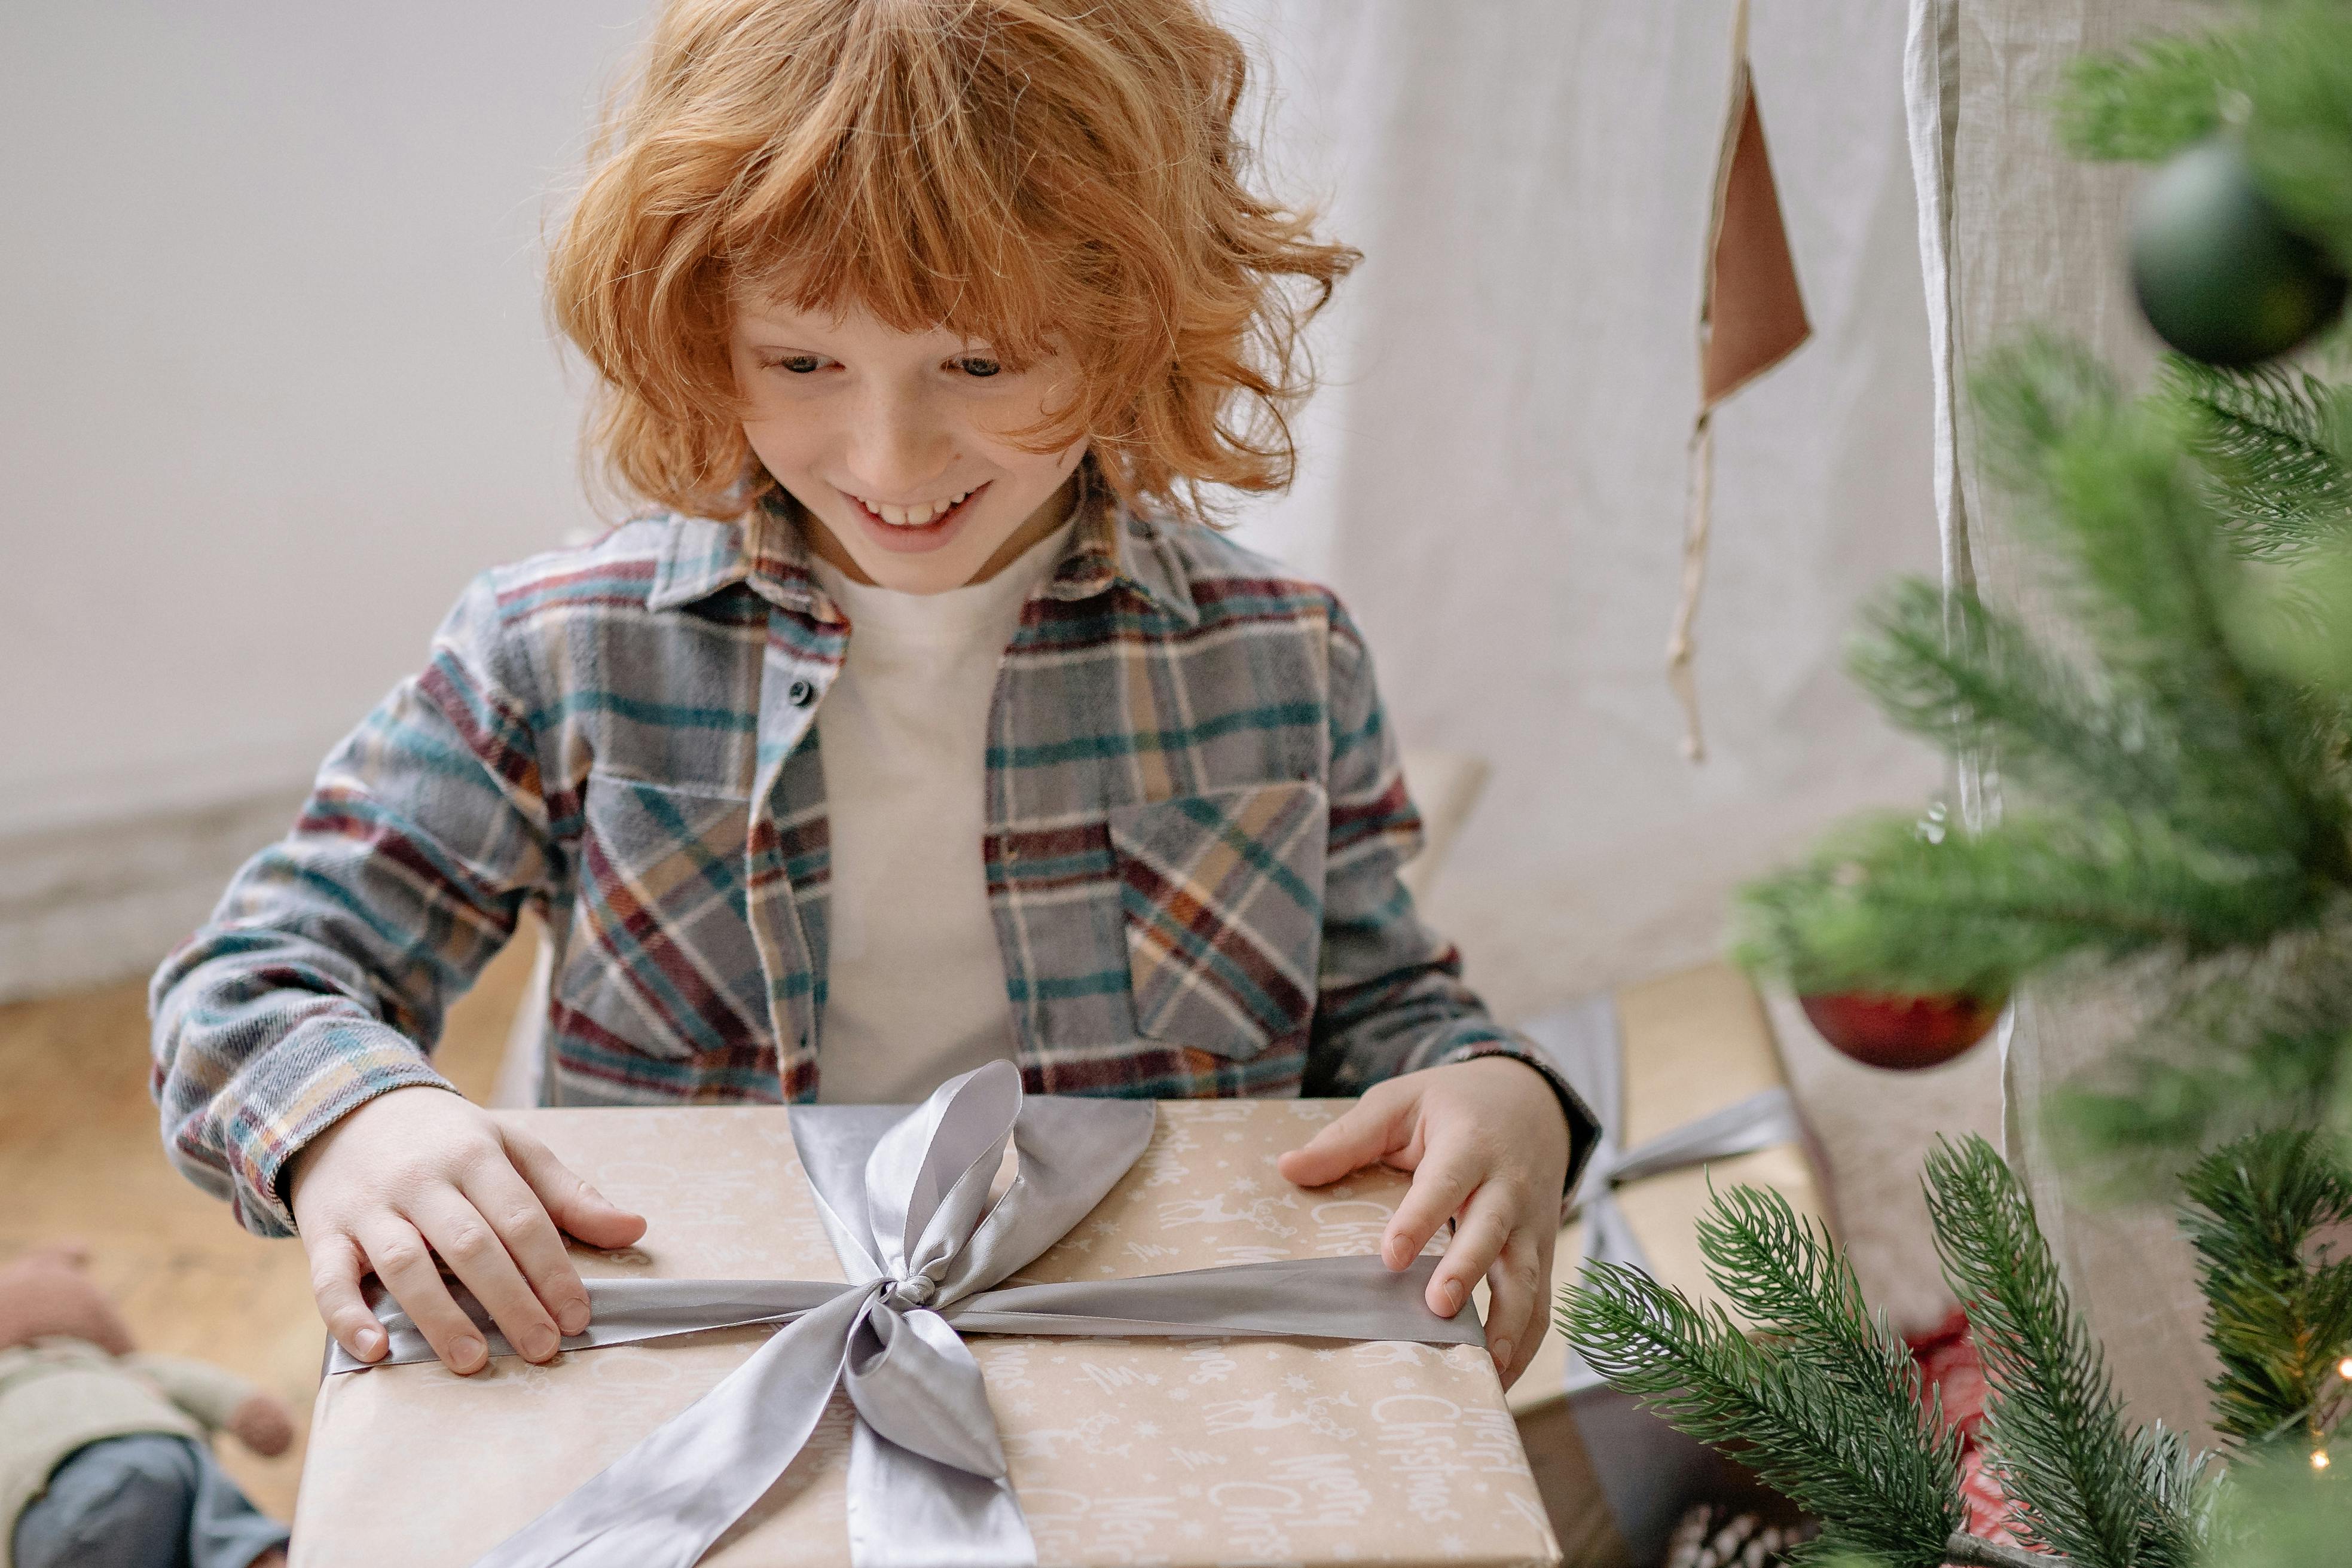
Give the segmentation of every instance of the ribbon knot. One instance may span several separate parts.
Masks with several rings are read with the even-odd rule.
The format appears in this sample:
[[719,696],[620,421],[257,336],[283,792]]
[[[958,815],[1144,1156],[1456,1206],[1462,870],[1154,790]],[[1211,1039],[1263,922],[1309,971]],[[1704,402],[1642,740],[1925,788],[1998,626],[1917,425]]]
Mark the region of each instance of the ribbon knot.
[[917,1309],[929,1305],[937,1292],[937,1281],[926,1273],[918,1273],[896,1281],[887,1294],[894,1304],[905,1309]]

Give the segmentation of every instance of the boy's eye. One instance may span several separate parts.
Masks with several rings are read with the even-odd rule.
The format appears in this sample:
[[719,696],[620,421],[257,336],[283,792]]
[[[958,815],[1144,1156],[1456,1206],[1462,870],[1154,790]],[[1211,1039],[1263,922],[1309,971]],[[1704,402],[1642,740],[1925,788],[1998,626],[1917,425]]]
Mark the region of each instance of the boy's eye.
[[810,354],[793,354],[769,361],[769,368],[782,370],[796,375],[808,375],[821,368],[824,362],[821,357]]
[[954,361],[966,374],[977,378],[992,377],[1000,373],[1003,368],[999,361],[984,356],[971,355],[961,357]]

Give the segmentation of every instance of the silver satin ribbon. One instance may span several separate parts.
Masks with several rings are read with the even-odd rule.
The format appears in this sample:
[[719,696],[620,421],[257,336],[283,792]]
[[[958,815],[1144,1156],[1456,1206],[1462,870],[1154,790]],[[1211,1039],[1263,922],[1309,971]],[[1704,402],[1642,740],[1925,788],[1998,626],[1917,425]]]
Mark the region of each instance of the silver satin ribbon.
[[[761,1498],[803,1446],[838,1385],[856,1408],[847,1485],[851,1562],[860,1568],[1003,1568],[1036,1563],[978,1366],[961,1335],[970,1333],[1129,1336],[1302,1337],[1480,1344],[1484,1331],[1471,1312],[1440,1319],[1424,1302],[1433,1256],[1393,1274],[1373,1256],[1324,1258],[1066,1283],[1002,1285],[1089,1213],[1145,1151],[1157,1114],[1144,1101],[1023,1096],[1017,1070],[1000,1061],[947,1082],[922,1106],[797,1106],[789,1114],[797,1152],[848,1281],[590,1281],[593,1325],[562,1343],[578,1351],[737,1325],[783,1325],[725,1380],[476,1564],[486,1568],[687,1568]],[[432,1359],[430,1345],[387,1297],[375,1308],[392,1343],[382,1365]],[[476,1302],[465,1300],[494,1354],[514,1354]],[[367,1369],[336,1348],[331,1374]],[[1015,1151],[1008,1185],[999,1186],[1008,1145]]]
[[[1648,1270],[1647,1256],[1615,1197],[1616,1189],[1636,1180],[1751,1152],[1801,1138],[1801,1129],[1790,1092],[1783,1087],[1764,1090],[1627,1150],[1616,1131],[1622,1122],[1623,1044],[1622,1024],[1614,998],[1604,993],[1520,1027],[1520,1032],[1532,1040],[1589,1104],[1601,1108],[1601,1127],[1596,1147],[1569,1206],[1571,1216],[1580,1210],[1585,1225],[1585,1263],[1612,1262]],[[1570,1347],[1563,1379],[1564,1391],[1571,1396],[1602,1385],[1601,1377]]]

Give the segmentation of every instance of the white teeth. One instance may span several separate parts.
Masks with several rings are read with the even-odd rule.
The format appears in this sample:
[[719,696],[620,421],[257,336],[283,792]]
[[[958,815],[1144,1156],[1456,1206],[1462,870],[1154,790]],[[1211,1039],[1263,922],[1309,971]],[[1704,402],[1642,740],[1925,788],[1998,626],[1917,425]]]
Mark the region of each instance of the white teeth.
[[968,489],[944,500],[929,503],[911,507],[876,505],[860,499],[860,503],[887,524],[897,527],[922,527],[933,522],[968,497],[972,492]]

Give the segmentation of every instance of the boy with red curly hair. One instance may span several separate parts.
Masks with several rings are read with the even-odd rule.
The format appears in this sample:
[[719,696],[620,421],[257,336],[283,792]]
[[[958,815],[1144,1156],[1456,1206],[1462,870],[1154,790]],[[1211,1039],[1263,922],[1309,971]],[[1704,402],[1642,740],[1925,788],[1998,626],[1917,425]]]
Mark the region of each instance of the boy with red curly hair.
[[555,948],[541,1098],[546,1104],[919,1100],[952,1074],[1010,1059],[1031,1092],[1150,1096],[1361,1094],[1360,1104],[1283,1161],[1285,1176],[1311,1186],[1381,1159],[1415,1173],[1382,1251],[1400,1269],[1454,1220],[1429,1304],[1448,1316],[1490,1280],[1489,1348],[1507,1381],[1540,1338],[1562,1192],[1593,1131],[1575,1096],[1462,987],[1455,950],[1421,924],[1397,874],[1421,840],[1360,635],[1337,601],[1207,527],[1205,490],[1279,490],[1294,462],[1286,417],[1307,391],[1297,335],[1356,257],[1244,184],[1243,49],[1192,0],[671,0],[551,258],[553,313],[602,378],[591,443],[618,486],[654,508],[600,541],[480,577],[443,625],[430,659],[329,758],[293,833],[244,867],[209,925],[168,959],[153,986],[158,1093],[173,1156],[257,1231],[302,1237],[330,1331],[361,1360],[385,1354],[360,1281],[374,1271],[455,1372],[485,1364],[484,1343],[439,1276],[436,1254],[534,1361],[585,1325],[589,1306],[558,1231],[614,1248],[643,1229],[540,1146],[452,1093],[428,1056],[446,1009],[533,908]]

